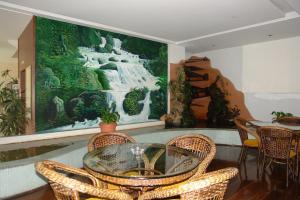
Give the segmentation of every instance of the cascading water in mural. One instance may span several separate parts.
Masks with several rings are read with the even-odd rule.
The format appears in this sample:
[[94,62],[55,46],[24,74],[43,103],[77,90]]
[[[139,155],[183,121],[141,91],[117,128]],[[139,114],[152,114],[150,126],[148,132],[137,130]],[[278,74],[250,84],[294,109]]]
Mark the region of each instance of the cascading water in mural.
[[[117,53],[101,53],[95,52],[93,48],[79,47],[79,51],[82,56],[85,62],[84,66],[92,68],[100,69],[106,66],[110,63],[109,58],[114,58],[114,63],[117,69],[107,70],[103,70],[108,80],[110,85],[110,89],[105,91],[107,98],[107,102],[110,106],[112,102],[116,102],[116,110],[120,115],[120,123],[128,123],[143,122],[147,121],[150,114],[150,91],[160,90],[160,87],[155,84],[158,82],[158,78],[154,76],[148,71],[145,69],[144,65],[147,60],[141,59],[140,60],[139,56],[128,52],[121,49],[121,45],[122,43],[119,39],[113,38],[114,44],[113,48]],[[130,90],[135,89],[142,89],[146,87],[149,91],[146,92],[145,99],[138,102],[137,103],[143,104],[143,108],[139,114],[133,115],[131,116],[124,111],[123,104],[126,94],[130,92]],[[102,60],[101,65],[97,60]],[[105,38],[101,37],[102,41],[105,41]]]
[[99,126],[101,111],[115,103],[116,109],[120,115],[120,124],[136,123],[159,119],[167,111],[167,48],[166,44],[151,41],[119,34],[91,28],[56,21],[37,17],[36,24],[36,117],[36,130],[41,131],[54,131],[86,128]]

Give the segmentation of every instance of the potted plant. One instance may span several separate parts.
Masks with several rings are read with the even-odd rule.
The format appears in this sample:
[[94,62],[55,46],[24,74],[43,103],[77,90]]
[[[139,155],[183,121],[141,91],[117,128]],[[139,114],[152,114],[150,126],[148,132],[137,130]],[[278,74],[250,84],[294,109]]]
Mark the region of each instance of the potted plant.
[[276,112],[278,111],[274,111],[270,114],[273,115],[272,121],[274,122],[278,121],[283,118],[286,117],[291,117],[294,115],[290,113],[286,113],[281,111]]
[[110,132],[114,132],[116,130],[117,122],[119,121],[120,117],[119,113],[116,111],[115,110],[116,106],[115,102],[114,102],[111,107],[109,107],[102,112],[101,112],[100,116],[102,123],[101,121],[100,126],[101,132],[105,133]]

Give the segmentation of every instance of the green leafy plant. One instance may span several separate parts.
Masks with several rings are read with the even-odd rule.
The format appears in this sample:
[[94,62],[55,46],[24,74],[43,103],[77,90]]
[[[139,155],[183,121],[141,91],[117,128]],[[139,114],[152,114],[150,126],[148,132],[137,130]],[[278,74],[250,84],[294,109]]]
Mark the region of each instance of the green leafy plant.
[[294,115],[290,113],[286,113],[281,111],[276,112],[278,111],[274,111],[270,114],[274,116],[272,119],[273,121],[277,121],[282,118],[287,117],[291,117]]
[[227,92],[223,90],[225,89],[219,87],[218,83],[216,82],[221,81],[220,85],[222,85],[222,81],[220,76],[217,76],[216,80],[209,86],[208,91],[211,98],[211,100],[208,107],[207,118],[207,123],[208,127],[230,127],[234,126],[233,119],[239,115],[240,115],[240,111],[237,107],[231,108],[228,106],[229,102],[226,98]]
[[[12,89],[12,84],[16,84],[17,80],[10,76],[9,71],[10,70],[6,70],[1,73],[1,76],[4,80],[0,82],[0,131],[4,136],[8,136],[17,135],[24,133],[26,125],[28,121],[26,117],[26,109],[23,101],[16,90]],[[3,81],[6,80],[8,81]]]
[[119,121],[120,117],[119,113],[116,110],[115,112],[116,104],[114,101],[111,106],[112,107],[110,107],[106,109],[102,112],[101,111],[100,117],[103,123],[109,124],[111,123],[115,123]]
[[126,113],[131,116],[134,115],[140,114],[143,109],[145,103],[139,102],[145,99],[147,92],[148,94],[148,89],[146,88],[141,88],[139,89],[135,88],[128,93],[127,93],[123,102],[123,106],[125,113]]

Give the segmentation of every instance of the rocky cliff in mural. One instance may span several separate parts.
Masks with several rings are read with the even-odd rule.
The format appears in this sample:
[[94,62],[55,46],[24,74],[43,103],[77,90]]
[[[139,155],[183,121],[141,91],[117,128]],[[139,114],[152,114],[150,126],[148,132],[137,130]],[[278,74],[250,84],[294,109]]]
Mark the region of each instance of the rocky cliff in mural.
[[100,121],[100,116],[102,111],[116,102],[116,110],[120,115],[120,124],[145,122],[159,119],[167,110],[167,45],[160,43],[101,30],[37,17],[36,22],[36,120],[36,127],[37,131],[46,130],[64,130],[97,126]]

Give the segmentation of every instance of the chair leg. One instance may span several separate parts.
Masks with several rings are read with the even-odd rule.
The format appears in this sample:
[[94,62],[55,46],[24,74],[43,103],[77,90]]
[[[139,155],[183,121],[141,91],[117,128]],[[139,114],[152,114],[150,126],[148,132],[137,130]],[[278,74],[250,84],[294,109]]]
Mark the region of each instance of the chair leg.
[[244,155],[244,152],[245,148],[246,147],[242,146],[241,151],[239,156],[239,160],[238,161],[239,165],[241,165]]
[[266,158],[264,154],[263,156],[262,167],[260,179],[262,180],[262,177],[264,173],[265,169],[265,162]]
[[245,147],[244,152],[244,156],[242,161],[244,165],[245,177],[246,181],[247,179],[247,170],[246,163],[247,157],[248,147]]
[[286,169],[286,187],[288,187],[289,177],[289,164],[290,164],[288,159],[287,158]]
[[260,171],[259,173],[260,167],[260,162],[261,152],[259,148],[258,147],[258,151],[257,162],[257,177],[259,180],[259,175]]

